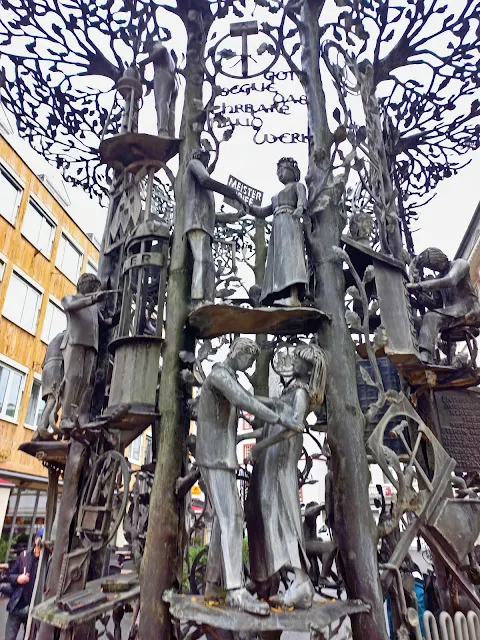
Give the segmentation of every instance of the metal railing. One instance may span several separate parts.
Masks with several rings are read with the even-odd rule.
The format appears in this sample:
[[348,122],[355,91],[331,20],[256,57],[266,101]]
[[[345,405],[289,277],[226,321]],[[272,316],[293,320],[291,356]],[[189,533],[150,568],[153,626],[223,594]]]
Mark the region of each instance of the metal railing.
[[466,616],[461,612],[456,612],[453,618],[445,611],[441,612],[438,622],[430,611],[426,611],[423,618],[426,640],[480,640],[480,622],[476,613],[470,610]]

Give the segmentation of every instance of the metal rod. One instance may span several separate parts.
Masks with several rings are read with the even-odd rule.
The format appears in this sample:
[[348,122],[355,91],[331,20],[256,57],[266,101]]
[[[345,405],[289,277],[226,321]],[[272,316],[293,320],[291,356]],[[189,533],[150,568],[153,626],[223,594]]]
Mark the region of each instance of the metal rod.
[[32,540],[35,523],[36,516],[37,514],[40,495],[40,490],[37,490],[36,495],[34,508],[32,516],[28,542],[28,548],[30,548],[32,544]]
[[19,487],[17,490],[16,499],[12,521],[9,537],[8,541],[6,554],[5,558],[5,562],[8,562],[10,552],[10,548],[12,543],[13,535],[15,527],[18,512],[19,504],[21,494],[21,490]]

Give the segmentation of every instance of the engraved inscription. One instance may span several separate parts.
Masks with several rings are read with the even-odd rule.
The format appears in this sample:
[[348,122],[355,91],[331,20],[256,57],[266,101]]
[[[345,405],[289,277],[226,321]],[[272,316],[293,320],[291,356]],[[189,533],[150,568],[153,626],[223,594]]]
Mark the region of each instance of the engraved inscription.
[[443,446],[451,456],[457,460],[457,470],[462,471],[480,470],[480,394],[466,390],[436,392],[435,396],[440,420],[441,438]]

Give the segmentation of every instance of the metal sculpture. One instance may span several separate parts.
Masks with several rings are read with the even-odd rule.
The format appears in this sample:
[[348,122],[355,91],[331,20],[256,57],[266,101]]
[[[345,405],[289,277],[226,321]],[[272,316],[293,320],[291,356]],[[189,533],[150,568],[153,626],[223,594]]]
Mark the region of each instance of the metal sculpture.
[[[144,564],[155,569],[143,573],[139,635],[143,640],[172,634],[172,615],[179,636],[196,620],[195,636],[216,627],[237,631],[307,630],[313,624],[313,637],[320,637],[320,628],[350,613],[354,638],[385,639],[383,607],[376,562],[376,529],[368,506],[368,461],[362,436],[365,421],[375,421],[390,403],[419,425],[420,434],[434,447],[434,468],[427,474],[416,457],[421,443],[414,435],[412,447],[400,423],[396,431],[407,453],[405,470],[395,456],[379,446],[373,453],[386,469],[393,464],[400,499],[379,532],[384,534],[406,508],[416,514],[419,524],[407,528],[407,539],[416,528],[432,543],[449,547],[443,561],[464,589],[473,593],[463,570],[464,549],[444,524],[453,510],[475,514],[475,496],[456,495],[462,504],[441,502],[453,463],[396,392],[385,388],[376,358],[385,353],[411,387],[413,399],[420,401],[430,389],[476,385],[479,377],[472,366],[455,369],[450,347],[458,335],[446,327],[447,363],[437,366],[420,361],[405,266],[413,248],[409,226],[419,201],[437,182],[459,168],[459,156],[478,146],[478,100],[472,100],[469,113],[456,114],[478,85],[476,21],[479,3],[463,2],[447,10],[432,0],[409,6],[345,2],[336,22],[324,25],[321,2],[301,0],[255,2],[255,9],[268,17],[260,26],[244,23],[249,9],[243,1],[177,3],[166,7],[142,0],[121,7],[78,2],[78,13],[60,2],[39,12],[30,0],[17,6],[7,1],[1,48],[7,57],[2,92],[6,106],[16,115],[20,131],[57,163],[68,177],[97,195],[107,192],[103,162],[112,169],[108,217],[99,270],[103,289],[110,292],[105,302],[106,319],[123,314],[114,356],[114,376],[108,381],[110,329],[100,330],[93,404],[72,396],[71,371],[65,371],[67,399],[63,426],[53,443],[35,443],[31,450],[53,466],[62,451],[65,474],[58,533],[52,561],[52,584],[59,579],[62,559],[76,545],[70,534],[85,464],[93,463],[98,452],[121,448],[154,421],[159,454],[150,494]],[[272,348],[269,336],[316,333],[329,361],[326,425],[329,453],[328,515],[349,601],[266,616],[252,616],[244,610],[223,612],[167,591],[181,582],[177,571],[183,554],[184,491],[190,480],[176,489],[188,469],[186,442],[190,417],[187,407],[196,378],[178,354],[195,353],[194,340],[232,333],[257,333],[262,362],[251,379],[257,395],[265,397]],[[229,116],[239,106],[249,115],[254,142],[308,143],[307,192],[299,186],[293,160],[281,163],[281,173],[288,183],[270,209],[275,215],[269,253],[280,243],[285,257],[270,262],[264,275],[265,233],[261,222],[220,221],[218,261],[211,260],[212,224],[200,239],[185,237],[198,196],[184,186],[191,178],[192,153],[211,143],[214,171],[222,144],[238,133],[239,124]],[[81,595],[66,596],[62,612],[53,602],[38,607],[41,640],[53,637],[52,623],[68,637],[74,625],[91,624],[110,610],[117,635],[125,606],[139,595],[138,585],[120,584],[115,606],[106,594],[111,584],[92,581]],[[146,41],[169,42],[171,32],[158,26],[165,12],[176,14],[185,32],[186,49],[170,59],[158,44],[157,79],[158,135],[138,134],[143,89],[137,59]],[[223,365],[215,365],[199,398],[199,461],[211,445],[204,428],[214,408],[225,404],[224,426],[234,449],[236,442],[235,410],[227,397],[219,400],[211,386],[217,374],[251,407],[255,401]],[[237,274],[225,268],[237,239],[239,248],[255,247],[255,287],[240,307],[214,302],[228,299]],[[308,132],[272,134],[264,130],[268,111],[283,115],[296,100],[308,109]],[[173,75],[177,63],[186,85],[179,139],[172,138]],[[162,169],[175,190],[175,206],[159,208],[168,215],[167,230],[154,215],[159,202],[164,203],[164,190],[154,199],[155,174]],[[363,415],[357,398],[356,357],[368,357],[372,373],[360,374],[376,396]],[[239,68],[243,85],[221,87],[221,76],[235,77],[235,52],[219,48],[221,41],[240,33],[243,45]],[[265,302],[298,303],[308,284],[310,309],[258,309],[263,281]],[[266,90],[272,98],[261,106],[229,105],[227,97]],[[83,74],[107,77],[112,90],[104,95],[82,87]],[[423,63],[432,77],[427,92],[404,69]],[[304,95],[289,99],[278,90],[282,79],[299,79]],[[241,592],[227,602],[267,614],[267,608]],[[451,36],[453,51],[441,52],[435,44],[440,31],[430,25],[442,15],[441,37]],[[355,124],[350,106],[351,91],[361,98],[365,124]],[[331,79],[339,102],[330,115],[323,90]],[[137,354],[148,379],[142,387],[128,364]],[[252,61],[244,42],[253,37],[262,40],[256,54],[268,63]],[[228,30],[215,28],[232,12],[244,22]],[[237,503],[234,473],[228,470],[228,504]],[[239,517],[235,521],[237,544],[226,559],[238,563]],[[165,164],[179,152],[178,174],[174,176]],[[204,461],[200,466],[207,476],[226,476]],[[281,233],[292,222],[293,253]],[[201,164],[199,186],[215,183]],[[88,520],[97,504],[91,495],[82,514]],[[293,417],[283,408],[280,422],[294,430]],[[102,545],[111,530],[102,526],[95,535]],[[344,275],[348,280],[349,312],[345,318]],[[355,174],[359,182],[351,198],[346,185]],[[341,236],[350,208],[351,236]],[[189,244],[198,267],[191,279]],[[111,55],[99,49],[95,37],[111,46]],[[273,417],[270,409],[258,402],[259,415]],[[91,577],[98,576],[101,562],[92,560]],[[412,490],[414,475],[427,489]],[[406,26],[400,33],[388,27],[399,21]],[[213,303],[191,313],[193,304]],[[470,531],[461,517],[470,550]],[[281,59],[289,70],[272,67]],[[386,584],[397,569],[387,568]],[[268,77],[250,81],[267,69]],[[355,346],[350,339],[352,333],[361,339]],[[136,523],[146,522],[145,508]],[[201,294],[191,286],[201,280]],[[266,282],[279,276],[280,286]]]

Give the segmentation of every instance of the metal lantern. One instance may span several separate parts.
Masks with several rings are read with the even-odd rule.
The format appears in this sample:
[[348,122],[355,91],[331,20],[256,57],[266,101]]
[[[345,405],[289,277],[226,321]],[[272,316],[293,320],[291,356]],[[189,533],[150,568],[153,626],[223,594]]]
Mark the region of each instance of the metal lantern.
[[129,422],[134,422],[140,426],[156,415],[156,390],[158,378],[161,346],[168,260],[169,226],[152,219],[148,219],[137,226],[126,243],[122,274],[122,302],[120,320],[116,338],[110,345],[110,349],[114,354],[114,364],[107,413],[111,413],[119,404],[130,404]]

